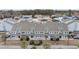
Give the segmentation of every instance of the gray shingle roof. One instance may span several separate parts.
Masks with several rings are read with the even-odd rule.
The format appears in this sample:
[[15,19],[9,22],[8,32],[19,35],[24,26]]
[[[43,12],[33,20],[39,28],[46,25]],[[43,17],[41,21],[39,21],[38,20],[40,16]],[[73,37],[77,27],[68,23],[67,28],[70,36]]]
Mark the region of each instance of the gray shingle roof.
[[50,32],[51,30],[51,32],[63,30],[61,31],[68,31],[67,25],[63,23],[53,22],[41,23],[36,23],[32,22],[22,21],[22,22],[15,24],[12,29],[12,32],[16,31],[17,29],[22,32],[26,32],[33,31],[33,30],[37,32],[43,32],[47,31]]

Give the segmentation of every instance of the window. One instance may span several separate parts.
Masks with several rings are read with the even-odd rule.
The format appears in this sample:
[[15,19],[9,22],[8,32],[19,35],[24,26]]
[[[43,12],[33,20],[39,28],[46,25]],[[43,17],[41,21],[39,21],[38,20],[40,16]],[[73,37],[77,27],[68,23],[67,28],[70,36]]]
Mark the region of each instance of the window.
[[59,32],[56,33],[59,34]]
[[39,32],[42,34],[43,34],[43,32]]
[[51,32],[52,34],[54,33],[52,32]]
[[51,34],[51,32],[48,33]]
[[64,32],[64,34],[67,34],[67,32]]
[[38,32],[39,34],[41,33],[39,32]]
[[16,32],[13,32],[13,34],[16,34]]
[[56,32],[55,33],[56,35]]
[[65,33],[66,35],[66,32]]
[[67,37],[66,35],[65,38]]
[[37,32],[38,35],[40,32]]
[[49,34],[53,34],[53,32],[49,32]]
[[30,33],[28,32],[27,32],[28,34]]
[[28,34],[28,32],[25,33]]
[[37,34],[40,32],[35,32]]
[[37,35],[37,32],[36,33]]
[[31,35],[31,39],[32,38],[35,36]]
[[31,32],[25,32],[28,34],[33,33]]
[[21,32],[24,33],[26,32]]

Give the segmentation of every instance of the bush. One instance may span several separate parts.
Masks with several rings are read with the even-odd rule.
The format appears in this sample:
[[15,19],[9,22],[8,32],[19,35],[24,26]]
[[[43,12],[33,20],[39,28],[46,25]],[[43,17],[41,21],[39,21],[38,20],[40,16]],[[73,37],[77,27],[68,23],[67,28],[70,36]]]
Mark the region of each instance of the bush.
[[20,44],[21,48],[27,48],[27,47],[29,43],[28,41],[21,41]]
[[58,37],[61,38],[61,36]]
[[30,45],[36,45],[37,46],[42,45],[43,41],[42,43],[42,40],[35,40],[37,41],[31,40],[30,43]]
[[34,42],[34,45],[38,45],[36,46],[42,45],[42,40],[36,40],[38,41]]
[[28,36],[26,37],[26,41],[29,41],[30,40]]
[[26,43],[25,42],[21,42],[21,48],[25,48],[24,49],[26,48]]
[[22,35],[20,39],[21,43],[21,47],[23,48],[27,48],[29,42],[27,41],[29,41],[29,37],[24,35],[23,36]]
[[59,38],[50,38],[51,41],[59,41]]
[[50,47],[50,45],[49,44],[45,44],[43,45],[45,49],[49,49]]
[[32,34],[31,38],[35,37],[33,36]]
[[21,39],[20,37],[20,41],[23,41],[22,37]]
[[28,36],[22,36],[20,39],[20,41],[29,41],[30,40]]
[[30,42],[30,45],[34,45],[34,41],[32,39]]
[[51,41],[53,41],[53,38],[50,38]]
[[59,38],[56,38],[56,41],[59,41]]
[[20,36],[17,37],[20,38]]

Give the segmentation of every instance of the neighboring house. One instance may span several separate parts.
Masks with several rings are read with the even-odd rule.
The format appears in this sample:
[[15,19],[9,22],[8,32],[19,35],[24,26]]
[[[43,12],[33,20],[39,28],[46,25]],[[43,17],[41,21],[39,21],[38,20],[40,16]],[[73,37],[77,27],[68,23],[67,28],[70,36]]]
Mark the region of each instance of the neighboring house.
[[38,22],[42,22],[38,20],[40,19],[36,18],[33,18],[31,22]]
[[61,21],[63,23],[67,23],[77,19],[79,19],[78,17],[74,16],[59,16],[61,17],[56,17],[53,19]]
[[0,31],[11,31],[12,27],[15,23],[18,23],[18,21],[14,19],[10,18],[7,18],[3,19],[0,23]]
[[74,20],[72,21],[67,23],[68,27],[68,30],[72,32],[75,31],[79,31],[79,20]]
[[35,15],[34,17],[38,19],[40,21],[44,20],[42,19],[49,21],[53,20],[52,19],[49,15]]
[[73,21],[74,20],[78,18],[74,16],[63,16],[62,22],[66,23],[69,22]]
[[72,17],[66,16],[63,17],[55,18],[55,20],[58,20],[62,23],[64,23],[68,25],[68,30],[71,32],[75,31],[79,31],[79,18],[75,16],[70,16]]
[[69,34],[68,30],[67,25],[63,23],[54,22],[40,23],[29,22],[25,21],[21,21],[21,22],[14,25],[11,31],[11,35],[15,36],[19,36],[24,35],[31,37],[30,38],[34,37],[32,38],[43,38],[44,40],[45,36],[46,34],[48,37],[49,38],[56,37],[56,38],[60,36],[63,38],[67,38],[68,32]]
[[49,17],[49,15],[35,15],[34,18],[38,18]]
[[32,21],[32,15],[22,15],[20,19],[22,20],[20,21],[26,21],[24,20],[31,21]]

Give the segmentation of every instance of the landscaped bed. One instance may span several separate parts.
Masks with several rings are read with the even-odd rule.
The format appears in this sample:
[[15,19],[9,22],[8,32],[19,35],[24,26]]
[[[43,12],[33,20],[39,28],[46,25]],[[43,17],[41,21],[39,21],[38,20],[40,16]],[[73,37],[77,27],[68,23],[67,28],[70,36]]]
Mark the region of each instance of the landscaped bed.
[[[79,47],[79,40],[74,40],[76,39],[72,40],[64,40],[54,41],[46,40],[48,41],[43,40],[42,43],[43,44],[40,45],[36,44],[38,45],[34,44],[36,45],[30,45],[30,42],[28,46],[33,46],[35,49],[35,47],[39,47],[40,48],[40,46],[42,47],[43,45],[44,47],[44,42],[46,44],[47,42],[48,46],[52,46],[52,49],[54,47],[57,48],[58,47],[59,49],[59,46],[66,46],[64,47],[71,46],[72,46],[73,49],[73,46],[76,46]],[[7,46],[11,46],[9,45],[14,46],[20,46],[21,42],[20,40],[7,40],[6,43]],[[0,41],[0,45],[5,45],[3,41]],[[70,48],[72,47],[68,47]],[[62,47],[60,47],[60,48],[61,48]],[[75,48],[76,48],[77,47],[75,47]],[[55,47],[55,46],[56,46],[56,47]]]

